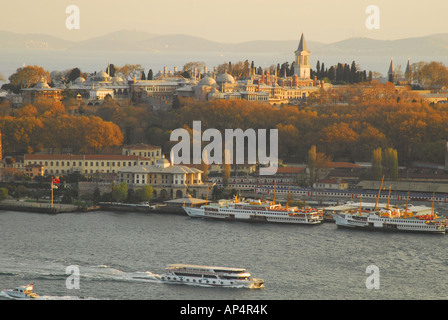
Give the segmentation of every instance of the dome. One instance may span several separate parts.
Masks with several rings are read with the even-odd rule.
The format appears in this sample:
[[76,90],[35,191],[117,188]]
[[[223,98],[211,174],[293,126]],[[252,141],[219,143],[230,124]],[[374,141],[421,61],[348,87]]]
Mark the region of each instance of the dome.
[[223,73],[225,74],[220,74],[217,78],[217,82],[220,83],[227,83],[234,84],[235,82],[235,80],[232,75],[231,75],[227,73]]
[[79,77],[75,79],[74,82],[75,84],[79,84],[84,82],[86,81],[83,77]]
[[164,158],[162,158],[156,161],[156,165],[157,167],[166,168],[171,166],[171,165],[170,161]]
[[50,87],[43,77],[42,77],[39,83],[38,83],[33,87],[35,88],[42,89],[46,89],[50,88]]
[[216,81],[212,78],[208,76],[206,76],[200,80],[198,84],[200,86],[212,86],[216,85]]
[[97,73],[94,78],[95,80],[100,81],[106,81],[110,79],[110,77],[106,72],[102,71],[98,73]]
[[117,83],[120,82],[124,82],[123,78],[121,78],[121,77],[117,75],[118,76],[113,77],[112,80],[112,81]]

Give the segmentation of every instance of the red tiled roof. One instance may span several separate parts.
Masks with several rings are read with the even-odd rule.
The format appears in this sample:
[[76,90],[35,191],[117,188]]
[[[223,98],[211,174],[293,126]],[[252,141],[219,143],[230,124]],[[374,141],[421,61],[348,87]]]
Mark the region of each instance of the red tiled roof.
[[292,167],[277,167],[277,174],[295,174],[302,173],[304,169],[305,168]]
[[161,149],[161,147],[160,146],[156,146],[147,144],[139,143],[140,144],[127,145],[122,148],[127,149]]
[[151,160],[150,158],[132,155],[84,155],[62,154],[27,154],[24,156],[24,160]]

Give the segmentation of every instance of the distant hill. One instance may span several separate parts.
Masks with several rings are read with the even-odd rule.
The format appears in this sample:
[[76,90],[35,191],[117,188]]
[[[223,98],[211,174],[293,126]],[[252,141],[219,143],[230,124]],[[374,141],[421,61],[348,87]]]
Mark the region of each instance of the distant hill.
[[[297,48],[299,39],[284,41],[267,40],[251,41],[236,43],[223,43],[192,36],[180,34],[159,35],[133,30],[124,30],[78,42],[63,40],[52,36],[40,34],[19,34],[0,30],[0,49],[31,50],[41,49],[46,50],[72,50],[95,51],[103,50],[128,51],[167,52],[179,51],[190,52],[233,52],[240,53],[261,52],[265,53],[284,52],[289,53]],[[366,38],[353,38],[328,44],[307,40],[308,47],[314,56],[332,56],[343,55],[374,56],[441,56],[448,55],[448,33],[444,34],[437,34],[421,37],[385,41]]]

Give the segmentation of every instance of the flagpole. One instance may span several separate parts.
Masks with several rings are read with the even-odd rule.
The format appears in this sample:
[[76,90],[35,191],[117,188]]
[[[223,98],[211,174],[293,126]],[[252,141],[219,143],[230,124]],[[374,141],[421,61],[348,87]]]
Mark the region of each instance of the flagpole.
[[53,177],[52,175],[51,184],[51,206],[53,209]]

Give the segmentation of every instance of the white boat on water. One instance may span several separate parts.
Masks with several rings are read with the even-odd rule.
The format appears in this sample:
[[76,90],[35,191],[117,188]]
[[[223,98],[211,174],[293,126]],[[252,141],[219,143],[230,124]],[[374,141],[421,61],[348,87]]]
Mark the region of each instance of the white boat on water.
[[252,278],[247,269],[241,268],[235,268],[211,266],[184,264],[170,264],[165,268],[166,273],[159,276],[163,282],[172,283],[219,287],[232,287],[241,288],[260,289],[264,287],[264,280]]
[[4,292],[10,296],[16,298],[37,298],[40,296],[33,292],[34,288],[34,284],[30,284],[26,286],[21,286],[11,290],[5,290]]
[[[389,200],[385,208],[378,209],[378,201],[384,180],[383,176],[375,206],[372,211],[364,212],[360,210],[354,213],[340,212],[333,215],[334,221],[338,227],[355,228],[367,230],[400,231],[426,233],[446,233],[446,227],[447,221],[446,217],[439,217],[434,211],[434,193],[432,206],[430,214],[420,215],[415,215],[407,209],[407,201],[405,210],[395,207],[389,207]],[[391,190],[389,188],[389,199]]]
[[385,209],[370,213],[338,213],[333,215],[334,221],[338,227],[354,228],[370,230],[397,231],[401,231],[427,233],[446,233],[446,218],[435,215],[427,215],[415,216],[406,214],[397,208],[395,209]]
[[309,208],[303,208],[284,206],[274,201],[248,200],[240,201],[237,196],[233,201],[223,201],[216,203],[206,204],[198,208],[184,206],[183,208],[190,217],[197,217],[218,219],[227,220],[233,220],[254,221],[284,223],[289,223],[315,225],[323,223],[323,211],[319,209]]

